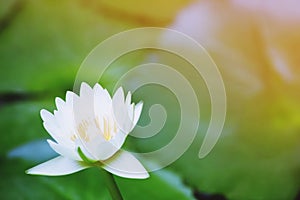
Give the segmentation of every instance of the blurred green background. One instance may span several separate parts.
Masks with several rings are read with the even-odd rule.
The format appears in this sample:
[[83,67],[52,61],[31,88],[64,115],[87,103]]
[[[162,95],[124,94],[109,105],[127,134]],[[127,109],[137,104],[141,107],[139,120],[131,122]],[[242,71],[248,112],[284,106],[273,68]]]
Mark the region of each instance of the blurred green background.
[[[197,158],[210,117],[210,100],[203,80],[197,76],[189,65],[178,57],[163,52],[148,50],[128,54],[114,62],[100,82],[112,92],[113,85],[126,71],[139,64],[148,62],[151,56],[156,55],[159,62],[170,65],[182,73],[191,83],[197,92],[200,104],[201,118],[198,134],[193,143],[183,156],[165,169],[152,173],[148,180],[132,180],[115,177],[125,199],[176,199],[291,200],[300,198],[300,103],[299,84],[300,18],[296,9],[299,3],[290,0],[283,4],[280,0],[272,3],[253,1],[198,1],[179,0],[159,1],[117,0],[113,1],[79,0],[0,0],[0,131],[2,135],[0,142],[0,189],[1,199],[111,199],[98,169],[89,169],[69,176],[59,177],[38,177],[25,175],[25,170],[55,155],[44,146],[43,140],[50,137],[43,128],[39,113],[40,109],[45,108],[51,111],[55,109],[54,98],[58,96],[63,98],[66,90],[72,90],[77,71],[82,61],[95,46],[112,35],[132,28],[149,26],[168,27],[184,32],[196,40],[206,48],[218,66],[224,79],[228,101],[228,109],[226,123],[222,136],[211,153],[203,159]],[[152,104],[158,103],[164,106],[169,115],[164,128],[152,138],[142,139],[128,138],[125,147],[143,152],[157,149],[167,144],[176,132],[180,119],[180,109],[175,96],[165,88],[157,86],[146,86],[138,90],[134,95],[135,100],[143,100],[146,104],[139,124],[146,125],[150,121],[148,110]],[[150,74],[136,74],[141,78]]]

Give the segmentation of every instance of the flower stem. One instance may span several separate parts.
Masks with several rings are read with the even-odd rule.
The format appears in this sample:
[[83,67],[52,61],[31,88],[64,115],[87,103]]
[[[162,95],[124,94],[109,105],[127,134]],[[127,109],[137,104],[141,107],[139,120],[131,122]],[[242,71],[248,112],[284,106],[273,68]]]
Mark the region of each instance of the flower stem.
[[102,170],[105,181],[106,181],[107,187],[113,200],[123,200],[121,193],[114,178],[112,174],[104,170]]

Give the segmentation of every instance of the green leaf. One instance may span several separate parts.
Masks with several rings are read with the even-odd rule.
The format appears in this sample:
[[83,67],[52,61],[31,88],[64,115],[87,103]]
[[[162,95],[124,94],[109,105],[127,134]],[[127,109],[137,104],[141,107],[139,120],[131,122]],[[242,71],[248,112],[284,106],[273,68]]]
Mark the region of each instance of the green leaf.
[[52,104],[46,101],[32,101],[30,102],[20,102],[9,104],[0,108],[0,131],[3,135],[0,141],[0,155],[3,155],[7,153],[12,149],[18,146],[31,141],[41,138],[49,138],[49,136],[43,127],[41,119],[39,115],[41,108],[53,108],[54,102]]
[[179,177],[174,173],[165,170],[161,170],[150,174],[150,178],[143,180],[134,180],[117,177],[117,181],[120,188],[125,199],[129,199],[128,200],[137,198],[146,200],[157,199],[181,199],[183,200],[194,199],[192,193],[191,189],[184,185]]
[[90,51],[103,40],[116,33],[134,26],[135,25],[125,22],[120,22],[106,17],[92,10],[91,7],[82,5],[85,4],[78,0],[74,1],[68,0],[63,2],[50,0],[43,1],[27,0],[7,27],[2,32],[0,36],[0,58],[1,62],[0,75],[0,92],[17,91],[46,91],[64,88],[72,88],[75,77],[81,63]]
[[17,160],[1,160],[1,171],[0,173],[1,177],[0,186],[1,198],[9,200],[18,199],[46,199],[44,200],[60,199],[64,200],[71,199],[77,200],[86,199],[110,199],[109,193],[107,191],[104,183],[99,173],[96,169],[86,170],[72,175],[59,177],[50,177],[34,176],[26,175],[24,171],[29,167],[28,163]]

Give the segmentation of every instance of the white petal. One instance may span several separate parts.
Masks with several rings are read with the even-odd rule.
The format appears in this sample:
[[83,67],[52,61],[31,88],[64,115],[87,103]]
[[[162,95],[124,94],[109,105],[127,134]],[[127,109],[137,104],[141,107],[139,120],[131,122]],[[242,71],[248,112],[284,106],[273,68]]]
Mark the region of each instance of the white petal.
[[66,94],[66,104],[71,105],[73,108],[73,102],[74,96],[78,96],[77,97],[79,96],[74,93],[70,91],[67,91]]
[[[83,144],[82,140],[78,139],[75,140],[76,147],[81,149],[82,153],[86,156],[85,157],[91,160],[97,160],[96,157],[93,156],[86,148],[85,144]],[[76,151],[78,152],[77,148]]]
[[75,146],[74,146],[70,148],[67,147],[60,144],[58,144],[48,139],[47,141],[51,148],[59,154],[63,156],[73,160],[82,161],[82,160],[78,154]]
[[[113,146],[119,150],[123,145],[127,136],[128,136],[128,134],[121,131],[121,130],[119,131],[118,131],[114,137],[109,141]],[[113,155],[115,153],[114,151]]]
[[61,133],[63,132],[59,126],[56,121],[56,119],[54,115],[48,111],[44,109],[43,108],[40,112],[41,117],[44,122],[43,125],[44,127],[51,136],[53,138],[54,138],[57,142],[64,143],[65,140],[63,135]]
[[44,109],[41,110],[40,114],[44,122],[43,124],[48,133],[50,134],[55,141],[61,144],[66,145],[70,145],[73,143],[70,138],[71,138],[74,133],[74,119],[72,109],[69,105],[62,106],[58,111],[54,111],[54,115],[48,111]]
[[57,97],[56,96],[55,101],[57,109],[58,110],[64,109],[63,108],[65,105],[65,103],[61,98]]
[[133,123],[133,119],[134,111],[133,113],[134,107],[134,103],[131,104],[131,92],[129,91],[126,97],[125,103],[125,107],[127,107],[127,115],[130,123],[130,127],[132,127]]
[[89,167],[77,161],[72,160],[61,156],[59,156],[55,158],[36,166],[26,171],[27,174],[40,175],[54,176],[58,176],[70,174],[74,173]]
[[90,93],[94,93],[93,92],[92,88],[86,83],[84,81],[81,85],[80,90],[80,96],[86,96],[90,94]]
[[131,92],[128,92],[127,97],[126,95],[126,100],[125,101],[127,102],[124,102],[128,105],[132,104],[131,103]]
[[124,92],[122,87],[118,88],[118,89],[115,93],[113,97],[113,101],[115,101],[117,103],[124,103]]
[[105,161],[103,161],[104,165],[102,167],[111,173],[121,177],[127,178],[144,179],[149,177],[149,174],[139,161],[130,153],[129,152],[120,150],[120,151],[116,153],[113,157]]
[[135,127],[140,117],[142,111],[143,105],[143,104],[144,103],[140,102],[135,106],[134,110],[134,114],[133,125],[132,129]]
[[104,90],[104,88],[98,83],[95,84],[93,89],[95,90],[95,88],[101,89]]
[[121,131],[127,134],[131,130],[133,123],[131,119],[132,119],[133,112],[129,113],[129,108],[124,101],[124,93],[122,88],[120,87],[116,92],[113,97],[112,101],[113,115],[119,129],[123,130]]
[[53,114],[48,111],[44,109],[43,109],[40,111],[40,115],[43,121],[45,122],[46,121],[50,121],[54,120],[54,118]]
[[88,153],[85,155],[93,160],[104,160],[108,159],[120,149],[124,142],[126,137],[126,135],[124,134],[117,137],[113,137],[112,139],[108,141],[103,138],[102,133],[98,134],[100,133],[95,134],[91,132],[89,134],[90,139],[87,141],[81,139],[80,141],[83,149],[82,150]]
[[80,92],[80,96],[74,95],[73,96],[73,104],[72,108],[74,117],[75,124],[78,125],[84,121],[84,120],[88,120],[89,118],[94,117],[94,92],[91,87],[86,84],[87,83],[82,83],[81,85]]
[[[107,90],[102,88],[99,84],[96,84],[94,88],[94,112],[95,116],[101,119],[105,116],[107,117],[107,116],[111,115],[112,100]],[[102,120],[100,120],[100,123],[102,123]]]
[[[98,145],[98,148],[93,148],[92,150],[93,155],[96,159],[94,160],[104,160],[108,159],[116,153],[120,148],[111,143],[111,141],[105,141]],[[88,149],[91,150],[91,148]],[[90,145],[89,147],[91,147]]]
[[66,105],[58,111],[54,111],[54,115],[56,119],[56,121],[59,126],[62,130],[62,133],[60,134],[66,135],[68,141],[73,134],[74,133],[75,121],[74,123],[73,107],[72,109],[71,105]]
[[131,128],[133,126],[133,122],[134,112],[134,103],[131,103],[133,104],[129,104],[127,107],[127,110],[128,118],[130,122]]
[[72,106],[68,104],[67,104],[58,98],[57,97],[56,102],[59,110],[55,110],[53,115],[49,112],[45,110],[41,110],[41,115],[44,121],[44,126],[45,128],[48,132],[55,140],[57,143],[69,146],[73,144],[74,143],[71,139],[74,134],[75,130],[74,119],[73,115]]
[[96,160],[105,160],[110,158],[121,148],[124,143],[127,136],[127,134],[123,133],[120,130],[111,140],[107,141],[103,139],[99,139],[99,137],[96,142],[90,143],[89,148],[93,153],[93,157],[94,155],[96,158]]

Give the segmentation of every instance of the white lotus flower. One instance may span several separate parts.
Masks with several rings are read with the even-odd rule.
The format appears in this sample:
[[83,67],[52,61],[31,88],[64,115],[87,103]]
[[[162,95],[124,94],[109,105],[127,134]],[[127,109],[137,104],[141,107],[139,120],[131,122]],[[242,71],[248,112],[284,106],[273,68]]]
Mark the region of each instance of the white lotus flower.
[[146,178],[150,176],[142,165],[133,155],[126,151],[120,149],[124,142],[128,134],[135,126],[141,114],[143,104],[141,102],[135,105],[131,101],[130,91],[124,100],[123,88],[119,88],[111,99],[108,91],[97,84],[92,88],[85,83],[81,83],[80,96],[72,92],[67,91],[65,103],[61,98],[56,98],[56,103],[57,109],[53,114],[45,110],[41,110],[41,116],[44,122],[43,125],[55,141],[47,140],[52,149],[61,155],[28,170],[27,173],[30,174],[56,176],[69,174],[94,166],[100,166],[111,173],[122,177],[131,178]]

